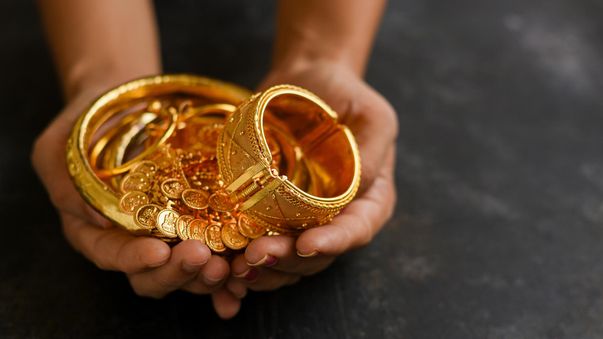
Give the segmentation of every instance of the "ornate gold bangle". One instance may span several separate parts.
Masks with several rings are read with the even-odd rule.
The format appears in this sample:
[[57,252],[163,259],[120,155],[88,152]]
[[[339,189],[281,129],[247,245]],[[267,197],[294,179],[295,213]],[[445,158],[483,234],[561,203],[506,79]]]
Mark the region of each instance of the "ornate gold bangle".
[[[283,233],[297,233],[305,229],[323,224],[331,220],[346,205],[352,200],[358,189],[360,180],[360,163],[358,149],[352,134],[346,126],[338,123],[336,113],[317,96],[301,88],[282,84],[255,95],[239,106],[226,123],[220,138],[217,154],[220,171],[231,199],[239,204],[239,209],[262,226]],[[292,147],[296,161],[283,161],[278,168],[273,165],[273,156],[266,138],[266,121],[277,128],[293,143]],[[290,173],[293,165],[298,166],[297,170],[307,174],[305,179],[294,182],[284,173]]]

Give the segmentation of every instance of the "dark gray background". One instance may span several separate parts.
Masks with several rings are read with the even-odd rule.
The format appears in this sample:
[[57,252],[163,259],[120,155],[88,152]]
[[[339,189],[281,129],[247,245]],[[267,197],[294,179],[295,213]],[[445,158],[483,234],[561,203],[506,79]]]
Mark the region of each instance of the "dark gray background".
[[[136,298],[122,274],[100,271],[69,248],[61,235],[57,217],[29,164],[31,142],[62,105],[59,89],[32,2],[9,0],[0,2],[0,92],[3,130],[0,134],[0,196],[3,243],[0,247],[0,337],[146,337],[349,338],[603,338],[603,196],[602,71],[603,3],[595,0],[519,0],[481,1],[399,0],[390,2],[375,48],[366,79],[392,102],[400,116],[397,177],[399,199],[395,216],[369,247],[342,256],[330,270],[273,293],[253,293],[246,298],[241,313],[234,320],[223,322],[213,314],[208,298],[178,293],[160,301]],[[200,73],[253,87],[268,69],[273,28],[273,1],[189,1],[158,2],[165,71]]]

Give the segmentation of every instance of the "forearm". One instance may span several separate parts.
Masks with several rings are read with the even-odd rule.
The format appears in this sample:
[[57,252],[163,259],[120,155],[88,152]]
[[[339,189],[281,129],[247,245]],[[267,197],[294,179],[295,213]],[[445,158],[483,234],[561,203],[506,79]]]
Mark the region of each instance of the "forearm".
[[111,86],[138,76],[159,73],[161,68],[158,37],[152,5],[148,0],[111,0],[93,1],[71,0],[38,0],[39,7],[55,62],[62,82],[65,95],[69,99],[85,88],[91,86]]
[[275,46],[273,68],[300,67],[309,62],[320,60],[335,62],[350,68],[360,75],[364,73],[365,68],[386,1],[382,0],[280,0],[279,5],[277,23],[277,34]]

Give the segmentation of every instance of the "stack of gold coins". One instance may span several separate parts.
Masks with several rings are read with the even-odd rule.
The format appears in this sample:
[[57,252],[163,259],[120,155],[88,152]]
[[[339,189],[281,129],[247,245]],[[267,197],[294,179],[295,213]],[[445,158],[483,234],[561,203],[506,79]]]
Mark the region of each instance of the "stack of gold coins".
[[[178,103],[179,109],[168,101],[162,102],[152,102],[146,110],[176,110],[178,126],[165,143],[141,160],[132,164],[131,169],[119,180],[120,196],[119,206],[124,213],[131,214],[134,221],[141,228],[150,230],[152,235],[168,242],[191,239],[198,240],[208,245],[213,252],[222,253],[228,249],[239,250],[246,247],[250,239],[258,238],[267,232],[266,228],[261,227],[247,217],[237,209],[238,205],[224,190],[224,184],[219,173],[216,155],[217,140],[223,128],[223,121],[219,118],[219,114],[227,115],[236,108],[228,104],[192,106],[190,102]],[[162,130],[149,126],[148,134],[161,134]],[[277,141],[270,141],[278,148]]]
[[321,225],[329,221],[352,199],[358,188],[360,171],[357,147],[350,132],[336,121],[336,115],[321,100],[304,90],[291,86],[280,86],[252,96],[248,91],[219,81],[187,75],[164,75],[136,80],[117,87],[97,99],[75,124],[67,149],[68,168],[76,186],[86,201],[106,217],[135,234],[153,236],[170,243],[193,239],[203,242],[215,253],[223,254],[245,248],[250,240],[266,235],[284,234],[295,235],[307,228]]

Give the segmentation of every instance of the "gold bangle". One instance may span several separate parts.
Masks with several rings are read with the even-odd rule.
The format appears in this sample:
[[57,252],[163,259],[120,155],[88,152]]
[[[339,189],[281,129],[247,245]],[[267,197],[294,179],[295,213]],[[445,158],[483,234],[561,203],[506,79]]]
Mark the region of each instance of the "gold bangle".
[[119,86],[109,91],[94,101],[75,123],[67,143],[66,156],[68,170],[75,185],[86,202],[110,220],[137,234],[149,234],[150,230],[146,230],[135,223],[130,215],[119,209],[119,199],[116,192],[96,175],[89,162],[88,157],[92,136],[103,121],[108,121],[115,112],[115,107],[122,107],[126,102],[134,103],[152,97],[158,97],[170,95],[182,95],[199,98],[209,102],[224,103],[236,105],[250,96],[250,92],[235,85],[207,78],[188,75],[161,75],[134,80]]
[[[118,164],[116,167],[106,169],[102,169],[96,170],[96,175],[101,178],[106,178],[110,177],[127,172],[131,167],[144,159],[149,155],[153,153],[157,150],[159,146],[163,145],[176,129],[177,114],[174,110],[169,113],[169,119],[168,126],[163,133],[151,146],[146,148],[140,153],[133,158],[122,164]],[[122,148],[122,152],[124,151]],[[119,155],[116,156],[120,157]]]
[[[327,223],[346,205],[352,200],[358,189],[360,181],[360,162],[358,147],[350,130],[337,122],[337,115],[328,105],[315,95],[301,88],[282,84],[257,94],[239,106],[226,123],[219,140],[217,155],[220,171],[231,199],[239,204],[239,209],[255,221],[263,226],[281,233],[295,234],[305,229]],[[271,150],[266,140],[265,127],[269,122],[271,126],[280,126],[295,142],[293,149],[296,154],[298,166],[302,166],[309,179],[296,184],[281,172],[286,171],[287,162],[280,168],[273,167]]]
[[153,113],[140,111],[125,116],[109,130],[98,138],[90,147],[89,156],[88,154],[90,165],[95,171],[99,170],[99,163],[102,163],[103,154],[106,152],[110,144],[114,143],[116,139],[121,139],[126,132],[126,131],[136,126],[144,125],[158,117]]

